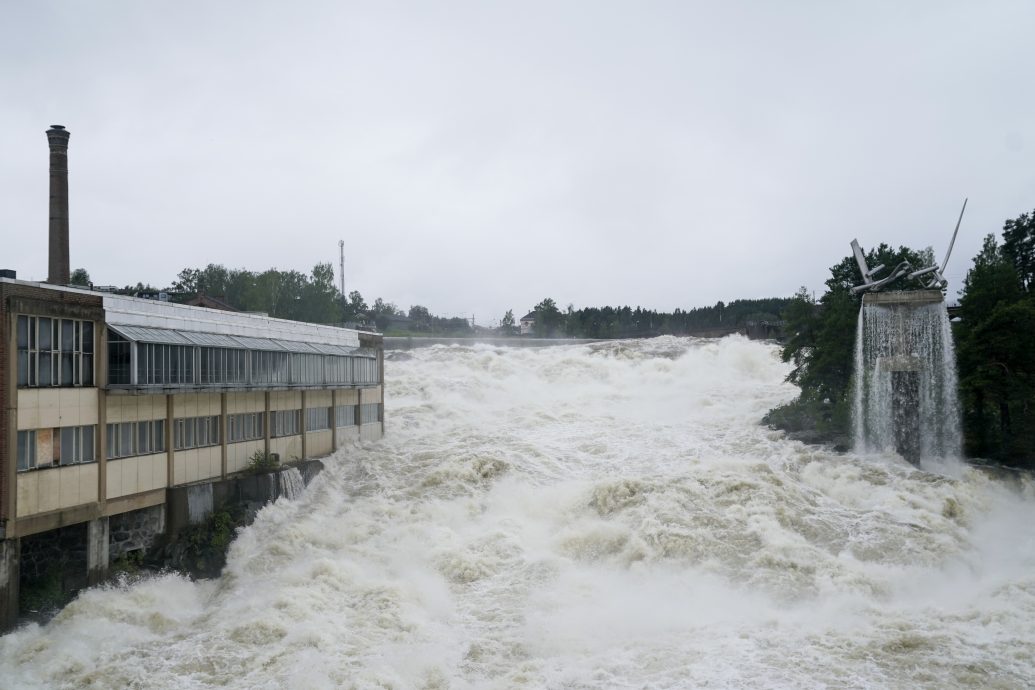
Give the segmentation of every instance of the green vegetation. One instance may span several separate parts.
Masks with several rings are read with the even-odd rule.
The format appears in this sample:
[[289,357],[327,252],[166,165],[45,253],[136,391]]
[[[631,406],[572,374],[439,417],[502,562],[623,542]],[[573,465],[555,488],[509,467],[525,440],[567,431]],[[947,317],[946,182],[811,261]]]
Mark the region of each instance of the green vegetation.
[[277,458],[274,454],[261,450],[257,450],[250,458],[246,470],[250,474],[263,474],[276,469],[280,465]]
[[[961,321],[954,325],[963,414],[965,454],[1019,467],[1035,468],[1035,350],[1029,343],[1035,328],[1035,211],[1005,223],[1002,244],[989,234],[966,278],[960,301]],[[853,257],[848,256],[832,268],[825,293],[816,303],[803,288],[784,311],[786,340],[781,356],[795,365],[788,379],[802,389],[798,400],[769,412],[764,422],[803,440],[846,445],[850,430],[850,407],[855,329],[861,297],[852,295],[849,287],[862,281]],[[868,265],[894,266],[903,260],[919,266],[933,264],[930,250],[919,252],[903,247],[895,251],[884,244],[867,254]],[[917,285],[902,281],[893,289],[917,289]]]
[[91,282],[89,274],[85,268],[76,268],[71,272],[70,279],[70,284],[80,286],[89,286]]
[[1035,214],[1034,210],[1004,224],[1002,244],[992,235],[988,235],[966,278],[960,300],[961,322],[955,330],[960,379],[960,394],[963,410],[965,453],[1011,466],[1035,469],[1035,349],[1031,341],[1035,328]]
[[244,505],[233,504],[213,513],[204,523],[187,527],[177,535],[170,549],[173,555],[171,560],[174,567],[195,577],[217,577],[225,565],[227,550],[238,528],[247,524],[249,517]]
[[116,578],[121,575],[125,575],[131,577],[138,575],[144,567],[145,563],[145,550],[134,550],[126,553],[115,559],[110,563],[108,573],[109,578]]

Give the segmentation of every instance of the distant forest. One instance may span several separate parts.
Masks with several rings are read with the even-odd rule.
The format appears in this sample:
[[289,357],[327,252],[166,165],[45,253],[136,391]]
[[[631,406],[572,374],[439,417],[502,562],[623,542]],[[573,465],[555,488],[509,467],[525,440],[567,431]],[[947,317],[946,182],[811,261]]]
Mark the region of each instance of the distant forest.
[[[685,310],[677,309],[670,313],[636,307],[592,307],[575,310],[570,304],[564,312],[559,309],[553,299],[547,298],[537,304],[533,312],[535,319],[534,334],[540,337],[616,338],[648,337],[662,335],[688,335],[709,331],[735,331],[750,322],[780,322],[784,310],[791,302],[791,298],[775,298],[738,300],[725,304],[720,301],[716,305]],[[514,328],[505,315],[503,328]]]
[[[273,269],[257,272],[211,264],[203,268],[187,268],[180,272],[172,285],[164,288],[142,283],[116,290],[121,294],[148,295],[164,292],[175,302],[188,302],[201,295],[213,298],[241,311],[265,313],[273,317],[317,323],[372,327],[389,335],[397,334],[462,336],[474,334],[475,329],[466,318],[435,316],[424,305],[413,305],[406,311],[379,297],[369,304],[358,290],[343,297],[336,286],[331,263],[319,263],[308,275],[295,270],[284,271]],[[534,336],[553,338],[621,338],[737,331],[750,322],[779,322],[792,298],[735,300],[727,304],[720,301],[713,306],[663,312],[636,307],[589,307],[575,310],[572,304],[562,311],[553,298],[545,298],[533,310],[535,317]],[[517,335],[520,323],[509,309],[494,330],[499,335]],[[74,283],[89,284],[90,276],[85,269],[76,269],[72,277]]]

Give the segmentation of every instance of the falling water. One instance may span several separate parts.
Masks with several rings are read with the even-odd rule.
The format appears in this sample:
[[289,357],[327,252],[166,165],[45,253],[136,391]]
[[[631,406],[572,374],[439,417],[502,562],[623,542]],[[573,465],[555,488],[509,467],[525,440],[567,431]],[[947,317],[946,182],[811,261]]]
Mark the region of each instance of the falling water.
[[[853,419],[856,449],[862,452],[893,452],[904,444],[913,444],[920,458],[958,458],[961,451],[961,435],[954,348],[947,309],[943,302],[927,304],[862,304],[858,319],[854,364]],[[916,424],[916,432],[902,428]],[[904,438],[914,434],[918,434],[914,439]]]
[[275,497],[282,497],[290,500],[294,500],[304,492],[306,484],[302,475],[296,467],[290,467],[275,473],[277,485]]
[[324,461],[325,469],[299,497],[267,504],[233,542],[223,578],[200,583],[167,573],[86,591],[46,626],[31,625],[0,639],[0,686],[15,688],[427,688],[465,690],[740,688],[1023,688],[1035,678],[1035,594],[1035,490],[1029,482],[1014,487],[963,465],[950,477],[917,471],[894,456],[843,454],[795,442],[757,423],[767,410],[796,396],[776,347],[733,337],[721,340],[664,338],[536,349],[481,346],[424,348],[386,359],[388,437],[348,446]]

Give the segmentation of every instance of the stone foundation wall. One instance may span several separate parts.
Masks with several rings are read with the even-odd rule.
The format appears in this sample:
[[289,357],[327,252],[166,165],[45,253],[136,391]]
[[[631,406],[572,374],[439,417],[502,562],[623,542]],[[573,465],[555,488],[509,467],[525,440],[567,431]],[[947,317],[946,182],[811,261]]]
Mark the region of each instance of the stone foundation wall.
[[130,552],[149,550],[164,533],[166,524],[166,513],[164,504],[116,515],[109,517],[109,558],[112,562]]
[[63,588],[69,591],[86,586],[87,574],[87,522],[74,525],[21,538],[20,551],[20,579],[23,585],[43,579],[55,570],[60,571]]

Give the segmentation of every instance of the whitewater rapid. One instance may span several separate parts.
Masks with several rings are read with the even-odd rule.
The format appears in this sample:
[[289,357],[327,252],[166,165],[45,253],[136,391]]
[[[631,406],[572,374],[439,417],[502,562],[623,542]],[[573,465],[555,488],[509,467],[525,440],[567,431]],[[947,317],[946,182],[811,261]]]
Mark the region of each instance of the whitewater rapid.
[[997,480],[958,463],[919,472],[896,456],[842,455],[792,442],[758,424],[764,412],[796,395],[774,347],[734,337],[721,340],[659,339],[542,348],[442,347],[387,353],[386,439],[342,449],[301,497],[268,505],[234,543],[221,579],[195,583],[170,574],[85,592],[46,626],[30,625],[0,640],[0,686],[7,688],[740,688],[1022,688],[1035,680],[1035,492],[1030,482]]

